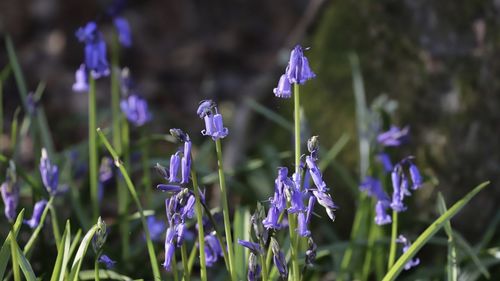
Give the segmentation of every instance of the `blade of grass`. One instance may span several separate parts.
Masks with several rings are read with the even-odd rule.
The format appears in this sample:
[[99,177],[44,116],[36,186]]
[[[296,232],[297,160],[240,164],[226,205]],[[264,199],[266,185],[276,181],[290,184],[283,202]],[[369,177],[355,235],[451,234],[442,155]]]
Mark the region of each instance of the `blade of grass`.
[[481,184],[476,187],[461,199],[455,203],[452,207],[437,219],[421,234],[404,254],[398,259],[394,265],[388,272],[385,276],[383,281],[390,281],[395,280],[400,273],[403,269],[405,265],[427,242],[431,238],[443,227],[445,223],[458,213],[473,197],[488,185],[489,185],[489,181],[488,181]]
[[272,110],[269,109],[252,99],[247,99],[246,101],[247,105],[255,111],[271,121],[293,133],[294,129],[293,124],[283,117]]
[[[13,260],[17,260],[22,271],[27,281],[35,281],[37,280],[33,270],[30,264],[21,250],[18,245],[16,239],[15,240],[13,236],[11,236],[11,246],[14,249],[15,253],[13,256]],[[14,271],[14,276],[15,274],[15,269]]]
[[131,195],[141,216],[141,221],[145,234],[146,238],[146,242],[153,274],[155,279],[161,279],[160,271],[158,265],[158,263],[154,249],[154,246],[151,239],[149,230],[144,214],[144,210],[136,192],[135,188],[129,176],[127,171],[121,162],[116,152],[111,145],[100,129],[98,127],[97,132],[101,140],[104,144],[108,151],[112,156],[114,160],[115,164],[119,169],[125,181]]
[[319,164],[320,170],[324,171],[328,166],[345,147],[348,142],[350,138],[349,135],[344,133],[335,143],[328,151],[322,159],[321,159]]
[[486,267],[482,264],[477,254],[474,250],[465,239],[458,232],[454,232],[454,237],[458,246],[465,251],[465,252],[468,258],[469,256],[473,262],[477,267],[479,271],[485,278],[490,279],[491,277],[489,272]]
[[11,247],[11,240],[12,238],[16,239],[23,221],[24,212],[23,208],[17,217],[15,222],[12,227],[12,231],[10,231],[2,246],[0,250],[0,280],[3,280],[6,268],[10,259]]
[[64,273],[66,272],[66,268],[70,246],[71,233],[70,230],[70,222],[71,221],[67,220],[65,230],[61,239],[58,252],[52,273],[50,281],[64,280]]
[[[444,225],[445,231],[448,237],[448,246],[447,269],[446,268],[447,275],[447,281],[456,281],[458,277],[458,267],[457,262],[456,245],[453,232],[449,219]],[[438,208],[440,215],[443,215],[447,210],[446,204],[444,199],[441,193],[439,191],[438,196]]]
[[95,233],[97,230],[97,225],[94,225],[86,234],[82,240],[73,261],[69,278],[69,280],[77,281],[79,277],[79,274],[83,260],[84,257]]

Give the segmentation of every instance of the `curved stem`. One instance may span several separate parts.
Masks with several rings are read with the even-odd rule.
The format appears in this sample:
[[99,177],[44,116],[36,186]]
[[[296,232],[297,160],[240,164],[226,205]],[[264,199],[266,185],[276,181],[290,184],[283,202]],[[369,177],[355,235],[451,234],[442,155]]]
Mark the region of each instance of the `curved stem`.
[[100,280],[99,275],[99,267],[98,254],[95,259],[94,266],[94,272],[95,280],[98,281]]
[[397,212],[393,210],[392,219],[392,230],[391,235],[390,248],[388,264],[388,270],[390,270],[393,265],[395,261],[396,253],[396,241],[397,237],[398,219],[398,212]]
[[226,239],[226,243],[228,251],[228,258],[229,266],[230,270],[231,280],[236,281],[236,274],[233,262],[234,252],[232,236],[231,227],[231,223],[229,215],[228,198],[227,199],[226,185],[224,173],[223,169],[222,152],[221,143],[220,139],[215,140],[217,157],[218,161],[218,169],[220,185],[222,206],[223,210],[224,225],[225,229]]

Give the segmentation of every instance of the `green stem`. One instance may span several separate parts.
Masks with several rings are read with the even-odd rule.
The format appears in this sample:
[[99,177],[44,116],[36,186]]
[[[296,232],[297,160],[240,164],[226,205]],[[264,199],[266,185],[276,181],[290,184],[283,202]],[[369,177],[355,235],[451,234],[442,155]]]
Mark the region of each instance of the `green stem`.
[[46,206],[42,213],[39,224],[38,225],[33,232],[31,236],[25,246],[24,245],[23,253],[28,259],[31,253],[31,250],[38,237],[40,232],[43,227],[45,220],[46,217],[53,202],[54,198],[55,197],[50,197],[49,201],[48,201]]
[[[202,203],[202,205],[205,211],[205,213],[210,221],[214,228],[215,234],[218,241],[220,245],[224,245],[224,241],[220,231],[217,225],[217,223],[206,204]],[[222,249],[222,253],[226,268],[226,269],[229,273],[230,269],[228,261],[228,255],[227,250],[225,247],[221,247]]]
[[0,136],[3,135],[3,82],[4,81],[0,80]]
[[[294,86],[294,125],[295,143],[294,141],[295,149],[295,173],[300,174],[301,143],[301,135],[300,96],[300,92],[299,85],[295,83]],[[289,227],[290,238],[291,256],[293,280],[301,280],[300,275],[298,259],[297,246],[297,236],[295,231],[296,227],[296,220],[293,214],[288,213]]]
[[[129,221],[127,218],[129,207],[130,198],[128,193],[124,186],[123,180],[119,180],[117,193],[118,199],[118,214],[120,218],[119,225],[120,230],[121,234],[122,256],[124,260],[128,259],[130,255],[130,228]],[[121,139],[122,157],[125,164],[125,169],[129,170],[130,168],[128,164],[129,162],[129,125],[127,119],[122,117],[121,122]]]
[[127,187],[136,205],[139,212],[141,223],[145,232],[146,240],[147,247],[154,278],[156,280],[160,280],[161,276],[154,248],[153,242],[152,242],[148,226],[144,215],[144,211],[141,203],[139,199],[135,188],[129,176],[127,171],[121,162],[118,155],[104,135],[98,127],[97,132],[102,142],[103,142],[107,149],[114,159],[115,165],[119,168],[122,175],[125,181]]
[[377,235],[377,231],[378,225],[375,224],[373,220],[370,220],[369,224],[370,224],[369,228],[370,228],[369,236],[368,237],[367,248],[361,276],[361,281],[363,281],[367,280],[372,270],[372,256],[373,256],[375,240]]
[[[268,279],[268,273],[266,259],[265,255],[262,253],[261,255],[260,253],[260,258],[262,269],[262,281],[267,281]],[[262,246],[264,245],[261,245],[262,249],[266,249],[263,247]]]
[[52,203],[50,206],[47,206],[49,209],[51,217],[51,221],[52,225],[54,238],[55,238],[56,246],[59,247],[61,239],[61,235],[60,232],[57,218],[55,209]]
[[205,237],[204,233],[203,222],[203,216],[200,198],[199,189],[197,181],[197,176],[193,166],[195,166],[192,159],[191,174],[193,185],[193,191],[195,195],[196,202],[195,203],[195,209],[197,221],[198,229],[198,239],[200,251],[199,250],[200,266],[200,273],[202,281],[207,281],[206,261],[204,247],[205,249],[204,237]]
[[396,247],[397,249],[396,242],[397,237],[398,219],[398,212],[397,212],[393,210],[392,219],[392,228],[391,235],[390,248],[388,264],[388,270],[390,270],[393,265],[395,261],[396,255]]
[[189,281],[190,279],[188,268],[188,259],[189,259],[187,254],[186,243],[183,243],[181,246],[181,255],[183,267],[183,277],[184,281]]
[[172,257],[172,261],[171,265],[172,273],[174,281],[178,281],[178,277],[177,264],[175,252],[174,253]]
[[100,280],[99,275],[99,265],[98,256],[100,255],[97,255],[95,259],[94,266],[94,271],[95,281],[99,281]]
[[93,221],[96,221],[99,215],[98,192],[98,154],[97,149],[96,126],[96,96],[95,81],[91,73],[89,73],[89,98],[88,102],[89,118],[89,125],[88,123],[89,131],[89,172],[90,192],[92,208]]
[[226,239],[226,243],[228,251],[228,259],[230,271],[231,279],[232,281],[236,281],[237,278],[233,262],[234,255],[233,240],[232,241],[231,223],[229,213],[228,201],[226,189],[226,183],[223,168],[222,151],[220,138],[215,141],[216,146],[216,150],[218,162],[218,169],[220,185],[222,206],[223,210],[224,225],[225,229]]

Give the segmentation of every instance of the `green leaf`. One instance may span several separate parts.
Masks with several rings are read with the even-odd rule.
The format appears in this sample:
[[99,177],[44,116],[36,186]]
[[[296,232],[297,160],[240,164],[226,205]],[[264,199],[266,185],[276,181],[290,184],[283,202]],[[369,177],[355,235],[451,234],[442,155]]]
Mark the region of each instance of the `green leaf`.
[[456,203],[442,215],[431,224],[415,241],[407,251],[407,252],[402,255],[391,268],[382,281],[390,281],[395,280],[400,273],[403,269],[406,263],[412,259],[416,254],[428,241],[431,238],[440,230],[443,225],[460,211],[474,196],[489,184],[489,181],[483,183],[476,187],[460,200]]
[[270,120],[277,124],[293,133],[294,129],[293,128],[293,124],[283,117],[272,110],[271,110],[252,99],[246,99],[246,104],[255,111]]
[[69,259],[68,255],[69,255],[71,235],[70,228],[70,222],[71,221],[67,220],[65,230],[61,239],[60,244],[58,248],[58,253],[52,274],[51,281],[64,280],[64,274],[66,271],[66,267]]
[[471,258],[473,262],[476,266],[478,270],[482,273],[482,275],[488,279],[490,279],[490,274],[486,267],[484,266],[479,258],[476,253],[466,240],[457,232],[454,232],[454,235],[456,242],[461,249],[465,251],[466,255]]
[[[123,275],[120,274],[110,270],[99,269],[99,277],[103,279],[112,280],[132,281],[133,279],[127,276]],[[79,280],[95,280],[94,270],[85,270],[80,272],[79,276]],[[142,279],[134,279],[137,280],[144,280]]]
[[[447,281],[456,281],[458,277],[457,255],[456,252],[456,245],[453,232],[450,221],[449,220],[444,224],[444,228],[447,234],[448,238],[448,246],[447,269]],[[438,196],[438,208],[440,215],[443,215],[447,210],[446,204],[444,199],[441,193],[439,191]]]
[[77,281],[78,277],[84,257],[86,253],[94,235],[97,230],[97,225],[94,225],[86,234],[82,240],[73,261],[69,280]]
[[34,281],[36,280],[36,276],[33,271],[32,267],[19,247],[14,237],[11,237],[11,247],[14,247],[14,249],[16,253],[16,257],[12,257],[18,259],[19,263],[19,265],[27,281]]
[[16,239],[23,221],[24,211],[26,210],[22,209],[19,213],[14,224],[13,225],[13,231],[9,232],[9,233],[2,246],[0,250],[0,280],[3,280],[6,268],[10,259],[10,252],[11,254],[10,245],[10,241],[12,234],[14,237],[14,239]]

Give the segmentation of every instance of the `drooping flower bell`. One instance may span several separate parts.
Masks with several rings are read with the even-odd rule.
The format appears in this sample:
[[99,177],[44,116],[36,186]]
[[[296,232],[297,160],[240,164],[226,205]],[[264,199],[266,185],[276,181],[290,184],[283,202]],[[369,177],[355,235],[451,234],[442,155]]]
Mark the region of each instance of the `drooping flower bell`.
[[248,267],[247,280],[250,281],[256,281],[260,279],[261,275],[261,267],[258,262],[257,257],[252,251],[249,256]]
[[120,107],[122,111],[129,121],[133,124],[138,127],[142,126],[146,123],[151,120],[151,113],[149,112],[148,105],[147,101],[143,98],[136,94],[132,94],[127,97],[122,99],[120,103]]
[[403,172],[402,167],[399,163],[398,165],[396,165],[391,173],[391,177],[392,183],[393,188],[392,201],[390,205],[393,210],[397,212],[403,212],[408,208],[404,205],[403,200],[406,194],[404,188],[407,181],[405,174]]
[[18,205],[19,199],[19,187],[17,181],[16,168],[14,162],[10,160],[9,164],[9,168],[7,169],[6,178],[5,182],[1,184],[0,190],[1,194],[4,204],[4,213],[8,221],[11,222],[15,220],[17,214],[16,210]]
[[37,202],[36,202],[34,206],[33,211],[32,217],[28,220],[24,220],[24,223],[28,225],[29,227],[33,229],[37,227],[40,223],[41,217],[44,211],[47,204],[47,201],[45,200],[41,200]]
[[201,131],[202,135],[206,136],[210,136],[214,141],[218,139],[225,138],[228,134],[228,129],[223,126],[223,120],[222,116],[218,111],[216,104],[210,100],[206,100],[201,102],[197,110],[199,117],[204,119],[205,123],[205,129]]
[[113,268],[116,263],[116,261],[112,260],[109,256],[105,255],[101,255],[98,260],[98,262],[102,263],[107,267],[105,268],[109,269]]
[[210,267],[212,266],[218,261],[219,257],[223,256],[222,248],[214,233],[210,233],[205,236],[205,247],[204,251],[205,251],[206,266]]
[[310,68],[309,66],[308,59],[304,56],[303,51],[304,49],[298,44],[292,51],[290,55],[290,59],[286,71],[286,75],[290,82],[290,83],[303,84],[308,80],[312,79],[316,76]]
[[248,248],[251,252],[256,254],[259,255],[263,253],[263,251],[260,245],[257,243],[249,241],[238,239],[238,244],[246,248]]
[[59,175],[58,166],[52,164],[48,156],[46,149],[42,148],[39,168],[43,183],[46,189],[51,196],[53,196],[57,194],[59,182]]
[[117,17],[113,19],[113,22],[117,30],[118,34],[118,39],[122,46],[126,47],[130,47],[132,44],[130,26],[128,22],[125,18],[121,17]]
[[286,75],[284,73],[280,78],[277,87],[273,89],[273,93],[274,93],[276,97],[283,98],[290,98],[292,93],[291,88],[291,84]]
[[73,91],[78,92],[88,92],[89,88],[88,81],[87,73],[86,69],[85,64],[81,64],[79,68],[76,70],[75,75],[75,82],[72,86]]
[[108,63],[106,55],[106,44],[104,41],[102,34],[98,31],[96,22],[89,22],[83,27],[79,28],[76,32],[76,36],[80,42],[85,43],[84,55],[85,53],[85,60],[84,60],[86,69],[91,72],[92,76],[97,79],[103,76],[108,76],[110,72]]
[[396,126],[391,126],[389,130],[381,133],[377,136],[377,142],[383,146],[399,146],[405,143],[408,139],[409,127],[400,128]]
[[376,214],[375,219],[375,223],[378,225],[384,225],[392,222],[391,216],[387,214],[387,210],[389,207],[390,203],[387,201],[379,201],[376,203],[375,210]]
[[279,245],[277,241],[274,237],[271,237],[271,239],[270,246],[273,253],[273,262],[277,269],[279,273],[282,280],[287,280],[288,276],[288,269],[285,256],[281,250]]
[[[407,252],[411,245],[411,243],[405,236],[401,235],[400,234],[396,240],[397,243],[399,243],[403,244],[403,246],[402,250],[403,254]],[[406,271],[420,264],[420,259],[418,258],[414,258],[407,262],[404,267]]]

